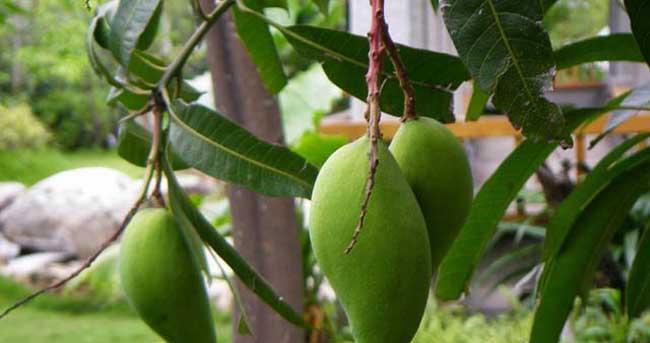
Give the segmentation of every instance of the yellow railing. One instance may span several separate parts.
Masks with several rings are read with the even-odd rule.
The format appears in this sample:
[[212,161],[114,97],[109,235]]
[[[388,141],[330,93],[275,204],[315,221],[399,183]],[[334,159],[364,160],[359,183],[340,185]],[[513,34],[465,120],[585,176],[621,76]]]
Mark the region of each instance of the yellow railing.
[[[448,128],[460,139],[478,139],[492,137],[512,137],[518,144],[522,139],[520,133],[512,127],[506,116],[500,115],[488,115],[481,117],[478,121],[447,124]],[[320,128],[321,133],[342,135],[352,140],[366,133],[366,122],[362,120],[356,120],[336,118],[324,118]],[[596,135],[602,133],[610,115],[605,115],[594,121],[577,129],[574,133],[576,162],[584,163],[586,156],[585,135]],[[646,132],[650,132],[650,112],[643,112],[623,123],[614,130],[613,134],[628,134]],[[381,125],[382,133],[385,139],[389,139],[393,137],[400,124],[399,120],[395,117],[389,116],[383,116]],[[643,141],[641,147],[647,146],[647,142]]]

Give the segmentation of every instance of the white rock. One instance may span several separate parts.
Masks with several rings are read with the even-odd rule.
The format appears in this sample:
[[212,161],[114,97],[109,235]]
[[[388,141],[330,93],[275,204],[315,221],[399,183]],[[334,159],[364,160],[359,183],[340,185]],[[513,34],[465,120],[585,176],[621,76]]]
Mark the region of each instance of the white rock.
[[20,246],[9,241],[0,234],[0,265],[7,261],[19,255],[20,250]]
[[40,182],[19,197],[8,207],[0,213],[0,228],[6,237],[19,245],[39,251],[58,251],[74,253],[83,258],[90,256],[116,230],[135,199],[138,189],[136,183],[123,173],[105,168],[82,168],[58,173]]
[[0,211],[5,208],[9,205],[21,194],[25,191],[26,187],[22,183],[16,182],[0,182]]
[[12,260],[5,266],[0,269],[0,274],[16,279],[30,279],[34,274],[41,273],[45,270],[47,266],[57,262],[63,261],[69,258],[70,254],[62,252],[48,252],[44,253],[39,253],[22,256]]

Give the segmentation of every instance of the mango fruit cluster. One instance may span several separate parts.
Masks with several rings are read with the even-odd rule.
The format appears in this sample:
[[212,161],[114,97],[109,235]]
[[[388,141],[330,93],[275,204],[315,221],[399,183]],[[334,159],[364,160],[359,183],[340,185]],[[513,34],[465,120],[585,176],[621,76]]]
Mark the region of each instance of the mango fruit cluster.
[[313,192],[310,216],[310,235],[314,252],[321,268],[339,298],[348,317],[356,343],[409,343],[417,331],[427,302],[432,275],[457,235],[469,211],[473,195],[471,170],[462,145],[445,126],[430,118],[420,118],[404,122],[388,148],[382,141],[378,145],[378,164],[375,176],[375,183],[366,211],[365,221],[358,240],[352,249],[345,254],[359,220],[369,168],[368,158],[369,140],[363,137],[337,150],[324,164],[317,178]]

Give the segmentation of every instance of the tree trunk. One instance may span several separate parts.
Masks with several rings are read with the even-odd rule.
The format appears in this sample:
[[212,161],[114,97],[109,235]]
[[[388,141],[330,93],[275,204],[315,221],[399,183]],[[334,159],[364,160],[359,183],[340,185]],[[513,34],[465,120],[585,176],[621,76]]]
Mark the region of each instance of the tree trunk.
[[[272,198],[259,195],[241,187],[231,186],[228,192],[232,216],[235,247],[243,257],[253,265],[271,284],[277,292],[301,314],[303,310],[303,291],[301,253],[294,202],[293,198]],[[235,33],[230,15],[221,19],[207,35],[208,60],[212,76],[216,103],[218,109],[262,139],[272,143],[283,144],[283,135],[278,104],[274,97],[265,89],[253,63]],[[239,312],[235,305],[233,313],[233,343],[265,342],[296,343],[304,341],[303,331],[284,320],[238,282],[237,286],[240,290],[253,336],[240,336],[237,331]],[[213,1],[201,0],[207,11],[213,7]]]

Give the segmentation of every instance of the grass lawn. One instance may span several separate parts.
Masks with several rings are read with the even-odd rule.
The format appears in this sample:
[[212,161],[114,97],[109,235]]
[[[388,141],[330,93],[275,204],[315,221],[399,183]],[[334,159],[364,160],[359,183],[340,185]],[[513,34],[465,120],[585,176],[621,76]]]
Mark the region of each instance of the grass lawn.
[[7,181],[16,181],[21,182],[27,185],[31,185],[49,176],[58,172],[74,168],[102,166],[122,171],[132,177],[138,177],[142,175],[144,169],[132,165],[120,158],[115,150],[87,150],[72,152],[63,152],[53,149],[43,149],[39,150],[18,150],[4,151],[0,150],[0,182]]
[[[95,305],[87,299],[82,299],[44,295],[33,302],[19,309],[0,321],[0,342],[55,343],[165,343],[146,326],[126,304],[122,303],[102,307]],[[0,278],[0,307],[3,308],[26,294],[26,290],[7,279]],[[230,342],[230,325],[228,317],[223,314],[217,317],[217,328],[220,342]]]

